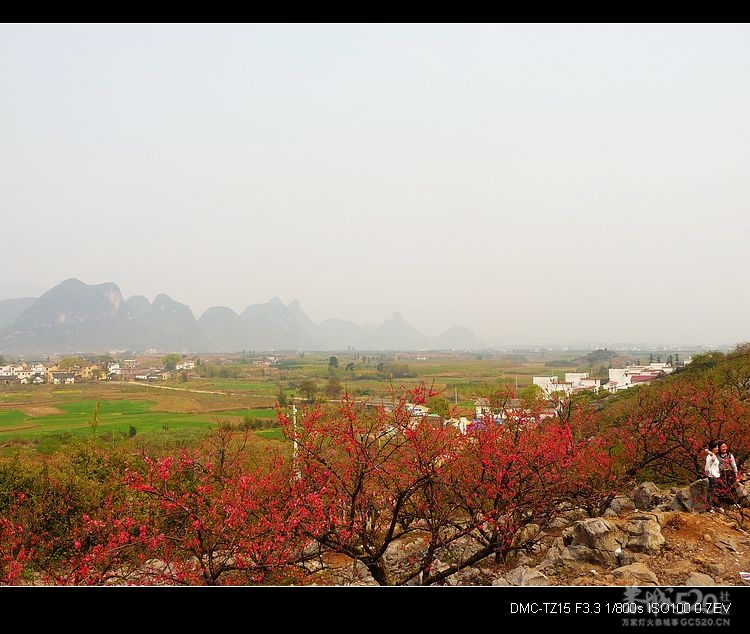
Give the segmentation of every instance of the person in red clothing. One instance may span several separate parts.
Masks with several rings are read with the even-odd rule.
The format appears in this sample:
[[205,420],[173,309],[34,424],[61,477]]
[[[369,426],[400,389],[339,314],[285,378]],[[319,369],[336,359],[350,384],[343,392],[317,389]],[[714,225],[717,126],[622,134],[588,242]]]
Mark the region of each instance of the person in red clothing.
[[726,441],[718,440],[719,446],[717,455],[721,480],[720,492],[722,497],[733,503],[736,503],[736,483],[738,479],[738,471],[735,458],[729,450]]

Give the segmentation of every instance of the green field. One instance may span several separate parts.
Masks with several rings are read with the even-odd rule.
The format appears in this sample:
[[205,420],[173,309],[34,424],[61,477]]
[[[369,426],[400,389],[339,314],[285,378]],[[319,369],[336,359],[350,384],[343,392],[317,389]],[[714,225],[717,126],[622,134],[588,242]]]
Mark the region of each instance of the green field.
[[[98,435],[123,436],[133,435],[133,429],[137,433],[195,428],[207,429],[231,418],[244,419],[269,419],[275,417],[275,411],[269,408],[233,410],[225,412],[182,413],[153,410],[157,403],[147,400],[101,400],[100,404],[99,419],[95,429]],[[43,436],[67,434],[86,435],[93,434],[92,421],[97,400],[79,400],[81,401],[60,403],[55,407],[58,411],[54,413],[30,414],[17,409],[0,409],[0,440],[37,440]]]
[[263,430],[255,432],[258,436],[266,439],[271,440],[281,441],[286,440],[280,428],[277,427],[273,429]]
[[252,409],[222,411],[216,414],[222,417],[240,418],[245,419],[247,418],[254,419],[262,418],[265,419],[276,419],[276,410],[272,408],[254,408]]
[[279,391],[275,383],[268,381],[265,382],[240,379],[222,379],[208,379],[206,383],[206,389],[225,391],[245,391],[260,395],[268,395],[273,396]]
[[6,393],[0,394],[0,403],[22,402],[27,400],[33,398],[34,394],[30,392],[15,392],[13,393]]

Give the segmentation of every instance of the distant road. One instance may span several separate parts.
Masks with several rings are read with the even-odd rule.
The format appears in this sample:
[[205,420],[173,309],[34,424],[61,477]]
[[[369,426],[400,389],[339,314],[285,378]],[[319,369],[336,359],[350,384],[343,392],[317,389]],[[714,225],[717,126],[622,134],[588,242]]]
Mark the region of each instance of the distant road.
[[150,383],[143,382],[133,383],[128,382],[128,385],[146,386],[159,389],[181,391],[197,393],[215,394],[226,395],[230,395],[231,393],[219,391],[201,390],[197,389],[185,388],[173,387],[169,386],[157,385]]

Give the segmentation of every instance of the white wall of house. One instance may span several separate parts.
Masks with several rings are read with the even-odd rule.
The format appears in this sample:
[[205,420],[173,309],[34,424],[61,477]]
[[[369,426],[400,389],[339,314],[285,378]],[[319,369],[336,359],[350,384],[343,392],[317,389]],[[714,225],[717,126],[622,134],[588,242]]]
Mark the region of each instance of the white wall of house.
[[586,388],[595,388],[597,389],[601,387],[601,380],[592,378],[583,378],[580,382],[580,386]]
[[18,372],[22,372],[26,369],[23,365],[17,364],[7,364],[9,365],[0,366],[0,374],[10,376],[18,376]]
[[532,380],[533,384],[539,386],[548,396],[556,392],[562,392],[567,395],[568,395],[572,392],[573,386],[570,382],[560,382],[557,376],[549,376],[543,377],[533,377]]
[[582,380],[588,378],[588,373],[578,373],[566,372],[564,376],[566,383],[571,383],[574,388],[580,385]]
[[545,391],[545,393],[549,393],[553,385],[557,385],[558,381],[558,376],[534,376],[532,379],[533,385],[537,385]]
[[630,375],[631,373],[630,368],[609,368],[609,377],[610,381],[616,381],[618,385],[626,384],[630,384]]

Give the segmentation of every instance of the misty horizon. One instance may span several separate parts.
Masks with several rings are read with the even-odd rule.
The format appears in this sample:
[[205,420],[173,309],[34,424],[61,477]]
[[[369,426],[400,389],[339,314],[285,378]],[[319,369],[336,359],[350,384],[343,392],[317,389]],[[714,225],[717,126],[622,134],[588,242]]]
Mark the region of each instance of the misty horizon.
[[[517,347],[561,349],[586,349],[607,348],[632,351],[661,349],[668,350],[729,349],[742,342],[731,342],[715,345],[707,345],[702,342],[683,342],[678,344],[644,340],[640,341],[619,341],[615,340],[605,341],[564,339],[556,341],[531,340],[527,341],[503,341],[502,337],[486,338],[479,336],[488,349],[502,349],[507,346]],[[127,295],[120,290],[124,301],[132,297],[144,297],[151,305],[158,295],[166,295],[171,300],[187,306],[195,319],[199,320],[208,310],[218,308],[229,308],[238,316],[252,306],[279,302],[287,308],[296,302],[303,313],[307,314],[305,307],[296,297],[287,302],[276,296],[264,301],[250,302],[238,310],[224,304],[206,307],[203,311],[197,312],[188,304],[164,291],[151,298],[138,293]],[[37,299],[51,289],[35,294],[32,286],[16,285],[0,288],[0,301],[28,297]],[[379,320],[372,319],[363,323],[351,322],[362,328],[374,328],[387,321],[399,317],[412,326],[416,326],[400,310]],[[436,337],[454,328],[469,328],[463,324],[454,324],[433,335],[415,328],[422,334],[432,337]],[[89,284],[84,280],[73,277],[59,283],[74,280],[88,286],[97,286],[101,284],[113,284],[119,288],[116,282],[110,280],[99,284]],[[319,320],[311,319],[317,325],[326,320],[337,320],[346,321],[335,315]],[[29,290],[29,293],[14,294],[7,289]]]

